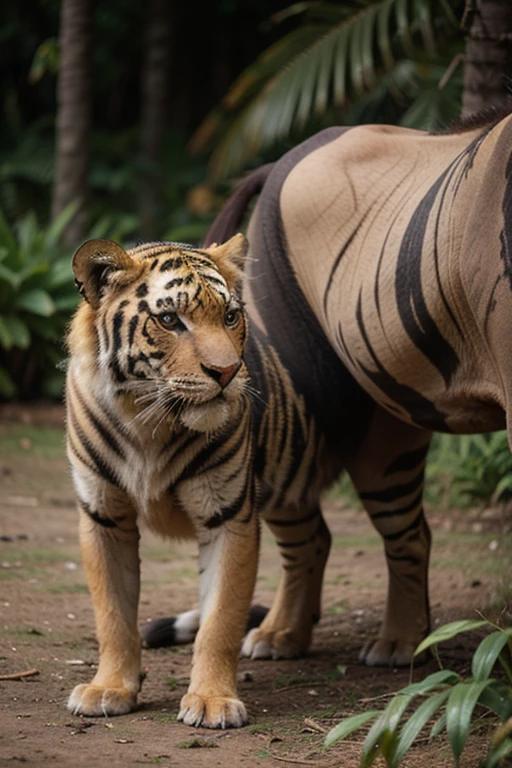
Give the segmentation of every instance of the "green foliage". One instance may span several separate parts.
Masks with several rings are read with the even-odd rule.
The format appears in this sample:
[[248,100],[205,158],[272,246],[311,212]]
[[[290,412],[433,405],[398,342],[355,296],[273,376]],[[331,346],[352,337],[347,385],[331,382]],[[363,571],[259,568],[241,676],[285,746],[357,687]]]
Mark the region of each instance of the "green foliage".
[[506,501],[512,497],[512,455],[509,448],[507,434],[505,431],[479,435],[435,435],[427,464],[427,476],[426,497],[430,502],[450,506],[466,506],[477,503],[497,503]]
[[[371,93],[379,109],[388,92],[402,100],[403,123],[414,127],[431,128],[438,117],[453,119],[458,112],[458,97],[451,96],[442,107],[440,81],[455,53],[460,52],[461,41],[457,22],[449,3],[444,0],[364,0],[336,5],[323,2],[299,2],[273,17],[274,22],[296,16],[301,16],[304,22],[270,47],[238,77],[219,107],[215,108],[200,125],[190,144],[191,151],[196,152],[214,145],[210,166],[213,177],[219,178],[237,173],[256,155],[264,149],[311,126],[320,115],[326,117],[326,124],[347,123],[348,105],[362,100]],[[383,119],[382,110],[378,109],[378,118]]]
[[59,245],[60,235],[74,212],[74,206],[69,206],[52,225],[45,230],[41,229],[33,212],[26,214],[11,228],[0,212],[0,396],[5,398],[18,397],[31,397],[43,394],[56,396],[61,393],[63,374],[55,368],[63,356],[60,345],[67,322],[78,301],[78,295],[74,286],[70,254],[64,254]]
[[[364,743],[360,764],[361,768],[369,768],[380,754],[389,768],[397,768],[421,732],[436,718],[430,728],[430,740],[446,730],[456,768],[460,763],[460,757],[467,743],[476,706],[478,705],[504,724],[495,729],[487,755],[480,764],[480,768],[495,768],[505,756],[512,754],[512,671],[510,662],[512,647],[512,629],[501,629],[484,620],[467,620],[454,622],[440,627],[426,638],[414,652],[418,655],[428,648],[450,639],[461,633],[485,627],[490,633],[480,643],[473,655],[471,677],[466,679],[452,670],[442,669],[428,676],[421,682],[408,685],[393,696],[383,711],[373,710],[343,720],[329,732],[324,743],[329,746],[373,721]],[[490,676],[498,662],[503,667],[507,681],[507,685]],[[420,698],[421,702],[413,712],[411,706]]]

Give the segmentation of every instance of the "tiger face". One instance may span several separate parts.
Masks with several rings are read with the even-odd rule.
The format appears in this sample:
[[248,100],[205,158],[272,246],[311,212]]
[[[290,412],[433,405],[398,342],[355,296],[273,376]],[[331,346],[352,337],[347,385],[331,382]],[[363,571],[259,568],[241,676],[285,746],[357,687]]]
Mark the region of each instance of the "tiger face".
[[[244,236],[238,235],[223,245],[202,250],[174,243],[150,243],[126,251],[111,241],[101,240],[88,241],[79,248],[73,260],[76,283],[87,303],[80,309],[94,325],[97,338],[97,362],[105,386],[129,402],[145,423],[171,421],[200,432],[210,432],[220,429],[235,411],[242,398],[248,375],[242,358],[247,330],[247,321],[241,300],[237,294],[240,274],[239,268],[247,246]],[[72,336],[83,326],[81,322],[73,324]]]

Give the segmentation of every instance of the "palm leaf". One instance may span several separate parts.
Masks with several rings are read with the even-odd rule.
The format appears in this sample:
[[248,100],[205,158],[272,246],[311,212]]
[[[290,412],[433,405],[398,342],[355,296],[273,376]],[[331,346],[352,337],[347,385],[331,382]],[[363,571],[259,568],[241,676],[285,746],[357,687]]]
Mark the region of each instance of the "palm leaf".
[[[314,113],[321,114],[330,106],[344,106],[349,98],[360,97],[374,87],[395,65],[395,56],[423,58],[433,44],[432,15],[445,7],[440,0],[367,0],[355,9],[329,7],[329,18],[339,20],[329,24],[326,18],[293,31],[265,51],[235,82],[220,107],[210,113],[191,139],[188,150],[194,153],[206,149],[216,137],[217,143],[211,157],[210,169],[213,176],[218,178],[236,173],[261,151],[278,141],[289,137],[293,130],[303,128]],[[303,11],[307,4],[295,5],[294,13]],[[421,47],[415,47],[418,31],[422,41]]]

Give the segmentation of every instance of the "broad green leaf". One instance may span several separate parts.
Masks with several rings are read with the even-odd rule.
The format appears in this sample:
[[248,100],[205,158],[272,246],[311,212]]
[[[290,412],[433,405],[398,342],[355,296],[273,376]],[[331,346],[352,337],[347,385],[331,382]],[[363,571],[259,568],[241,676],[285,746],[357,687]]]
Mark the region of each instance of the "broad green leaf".
[[401,693],[416,695],[423,695],[444,684],[452,684],[456,682],[460,679],[458,674],[450,670],[439,670],[429,675],[421,681],[409,685],[402,689]]
[[63,232],[77,211],[78,207],[78,201],[73,201],[67,205],[48,227],[44,233],[44,247],[46,252],[52,249],[59,249],[59,241]]
[[447,721],[446,710],[434,724],[431,730],[429,737],[430,739],[434,738],[442,733],[446,728],[446,719]]
[[503,721],[512,716],[512,688],[505,686],[492,685],[484,689],[478,700],[481,705],[491,710]]
[[44,281],[44,287],[48,290],[59,288],[66,285],[73,286],[74,284],[74,277],[71,265],[71,258],[66,257],[64,258],[60,258],[51,264]]
[[417,736],[426,724],[433,716],[436,711],[442,706],[450,694],[450,689],[448,689],[432,695],[424,701],[412,715],[402,728],[391,756],[390,768],[396,768],[400,763],[406,753],[413,743]]
[[21,349],[27,349],[30,345],[31,338],[29,330],[24,322],[21,321],[18,317],[11,315],[7,316],[4,316],[3,320],[11,339],[11,346],[18,347]]
[[72,294],[66,294],[61,296],[53,297],[54,304],[56,311],[61,312],[72,312],[77,306],[79,302],[80,297],[77,291]]
[[457,684],[450,693],[446,706],[446,727],[452,751],[455,757],[457,765],[469,735],[472,714],[475,706],[483,690],[494,681],[490,679],[478,682],[468,681]]
[[13,289],[17,289],[21,281],[19,273],[3,264],[0,264],[0,281],[4,281]]
[[39,258],[41,254],[42,234],[39,228],[36,215],[34,211],[29,211],[24,217],[16,222],[16,228],[19,244],[20,254],[24,264],[35,257]]
[[16,386],[7,372],[4,368],[0,366],[0,395],[5,398],[9,399],[15,396],[16,392]]
[[471,631],[489,623],[484,620],[463,620],[449,623],[440,627],[426,637],[419,645],[414,652],[415,657],[428,648],[433,645],[450,639],[463,632]]
[[395,747],[396,739],[396,732],[400,719],[414,697],[414,695],[405,695],[399,692],[391,700],[384,711],[372,727],[369,732],[364,743],[361,764],[361,768],[369,768],[376,758],[378,754],[382,754],[387,759],[392,753]]
[[507,644],[508,638],[504,632],[496,631],[489,635],[482,641],[473,655],[472,664],[472,676],[477,681],[481,681],[487,678],[491,672],[496,662],[498,657],[506,644]]
[[16,307],[37,315],[45,317],[49,317],[55,313],[55,305],[50,295],[41,289],[32,289],[22,293],[16,298],[15,303]]
[[375,710],[371,710],[342,720],[333,728],[329,732],[325,738],[324,745],[329,746],[349,735],[380,715],[380,711]]

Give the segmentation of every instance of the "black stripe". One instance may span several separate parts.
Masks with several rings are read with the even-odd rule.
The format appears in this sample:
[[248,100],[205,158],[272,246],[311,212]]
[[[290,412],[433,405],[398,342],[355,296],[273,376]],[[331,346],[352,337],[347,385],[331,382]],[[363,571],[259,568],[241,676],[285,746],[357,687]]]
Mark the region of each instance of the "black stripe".
[[395,533],[390,534],[386,534],[382,536],[385,541],[395,541],[399,539],[411,531],[418,528],[424,516],[423,509],[420,509],[419,513],[413,520],[410,524],[400,531]]
[[75,393],[84,411],[86,416],[93,425],[97,432],[103,440],[122,460],[126,459],[125,454],[118,442],[110,432],[95,415],[85,401],[78,387],[75,391]]
[[128,342],[131,348],[134,340],[135,331],[137,327],[139,319],[139,315],[134,315],[131,319],[128,326],[129,330],[128,337]]
[[265,518],[265,522],[270,526],[271,525],[281,527],[287,527],[296,526],[307,523],[315,519],[320,513],[320,509],[316,508],[313,512],[304,517],[285,520],[269,519]]
[[286,481],[282,486],[279,496],[276,502],[276,507],[282,506],[286,493],[291,482],[296,476],[299,470],[303,457],[304,450],[306,446],[306,441],[303,433],[302,420],[294,407],[292,418],[292,435],[291,444],[292,460],[288,468]]
[[396,265],[395,282],[395,293],[398,311],[405,330],[411,340],[439,372],[448,386],[460,363],[457,353],[443,336],[428,309],[423,292],[421,273],[423,248],[429,217],[445,180],[452,169],[452,163],[441,175],[431,187],[414,211],[401,242]]
[[[67,435],[70,446],[73,452],[77,457],[83,465],[84,464],[91,472],[95,473],[95,469],[94,465],[89,462],[84,456],[76,444],[75,439],[71,433],[69,429]],[[73,417],[71,421],[74,421]]]
[[96,511],[91,511],[90,505],[83,501],[79,499],[80,506],[87,515],[95,522],[107,528],[117,527],[115,522],[110,518],[102,516]]
[[360,332],[368,352],[378,370],[374,371],[357,361],[357,365],[365,374],[381,391],[395,402],[400,404],[409,414],[413,421],[430,429],[436,429],[440,431],[451,432],[445,420],[446,414],[438,410],[436,406],[419,392],[405,384],[399,382],[383,367],[370,342],[365,327],[362,311],[362,294],[360,291],[357,308],[356,318]]
[[[248,477],[243,486],[241,491],[233,503],[226,507],[222,507],[220,512],[216,513],[203,524],[209,529],[213,529],[218,527],[235,517],[242,508],[248,491]],[[250,504],[250,513],[248,518],[241,522],[248,522],[252,515],[252,504]]]
[[327,307],[329,295],[334,279],[334,275],[343,256],[352,243],[373,207],[372,205],[366,212],[352,233],[339,253],[331,269],[326,286],[323,302],[323,307],[324,313],[327,317]]
[[410,503],[403,507],[397,508],[390,510],[383,511],[371,514],[371,518],[373,521],[379,519],[388,519],[397,516],[401,516],[409,513],[415,509],[421,502],[423,494],[423,488],[420,492]]
[[413,451],[407,451],[400,455],[389,464],[384,473],[384,477],[391,474],[410,471],[414,469],[425,460],[427,454],[430,447],[430,443],[428,443]]
[[360,499],[364,501],[375,501],[385,503],[393,502],[400,498],[405,496],[417,490],[419,486],[423,483],[424,475],[423,467],[421,470],[411,481],[375,491],[359,493]]
[[92,461],[96,471],[101,477],[114,486],[118,488],[120,487],[117,477],[87,437],[76,419],[75,414],[72,412],[72,423],[78,439]]
[[277,541],[278,547],[283,548],[296,548],[300,547],[305,546],[310,543],[316,539],[318,532],[318,528],[309,538],[296,542],[289,542]]

